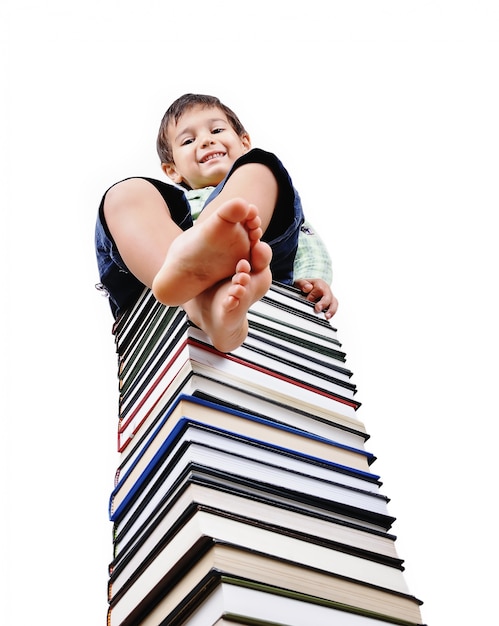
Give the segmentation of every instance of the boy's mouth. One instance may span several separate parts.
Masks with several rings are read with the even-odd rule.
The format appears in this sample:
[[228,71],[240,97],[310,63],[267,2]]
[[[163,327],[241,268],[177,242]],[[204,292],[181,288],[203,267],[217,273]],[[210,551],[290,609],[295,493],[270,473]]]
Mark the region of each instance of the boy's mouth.
[[213,152],[204,156],[200,161],[200,163],[205,163],[213,159],[226,156],[224,152]]

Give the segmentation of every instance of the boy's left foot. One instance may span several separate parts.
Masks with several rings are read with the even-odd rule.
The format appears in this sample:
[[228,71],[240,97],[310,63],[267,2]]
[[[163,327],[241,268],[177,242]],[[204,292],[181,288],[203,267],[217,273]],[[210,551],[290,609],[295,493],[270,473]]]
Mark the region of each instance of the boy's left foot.
[[267,244],[259,242],[255,252],[257,271],[253,271],[249,262],[243,259],[238,262],[235,273],[231,280],[224,281],[208,289],[183,306],[192,321],[201,328],[210,338],[215,348],[223,352],[230,352],[240,346],[246,338],[248,330],[247,312],[251,305],[265,295],[271,285],[272,277],[269,265],[271,257],[271,251]]

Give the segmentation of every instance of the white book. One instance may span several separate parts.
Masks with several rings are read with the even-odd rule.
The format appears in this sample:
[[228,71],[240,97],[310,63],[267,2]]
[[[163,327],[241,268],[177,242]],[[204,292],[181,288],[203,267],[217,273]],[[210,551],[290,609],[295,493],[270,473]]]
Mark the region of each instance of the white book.
[[120,380],[121,384],[120,397],[120,414],[122,419],[127,417],[127,413],[133,410],[134,406],[142,401],[148,390],[152,389],[159,376],[168,371],[168,363],[174,368],[176,359],[183,357],[185,361],[187,357],[179,352],[184,345],[189,325],[185,319],[179,327],[175,327],[175,332],[166,334],[155,350],[148,347],[138,351],[137,358],[141,357],[142,352],[146,351],[147,357],[137,363],[135,368],[125,371],[120,362]]
[[336,410],[343,414],[354,417],[359,403],[351,398],[346,397],[334,390],[330,390],[320,385],[321,381],[299,383],[289,377],[291,372],[272,373],[263,366],[261,368],[249,366],[244,362],[229,354],[224,354],[214,350],[210,351],[202,344],[193,340],[191,344],[191,359],[212,367],[218,371],[220,375],[237,378],[241,381],[248,381],[261,389],[265,389],[270,394],[276,397],[283,396],[290,402],[302,400],[329,410]]
[[192,369],[191,361],[190,346],[184,341],[162,366],[149,383],[147,388],[135,402],[128,407],[128,412],[121,411],[118,429],[118,451],[121,452],[130,442],[143,422],[150,416],[156,416],[162,411],[165,404],[170,398],[168,391],[170,385],[180,371],[187,368]]
[[132,308],[125,313],[114,323],[113,330],[116,340],[122,344],[129,344],[137,335],[150,318],[153,309],[159,306],[163,306],[153,296],[152,291],[148,288],[144,288],[142,293]]
[[[162,546],[156,557],[145,565],[138,577],[121,589],[121,593],[115,596],[110,583],[111,610],[109,626],[117,626],[131,613],[141,599],[146,597],[152,590],[157,589],[166,573],[202,538],[207,538],[237,545],[249,550],[259,551],[277,558],[301,563],[306,567],[315,568],[335,575],[342,576],[399,593],[408,594],[408,589],[401,570],[293,537],[273,532],[266,529],[199,510],[190,520],[185,523],[166,545]],[[329,623],[311,620],[309,612],[307,626],[311,623]],[[204,626],[208,623],[213,623],[214,619],[207,622],[197,622]],[[269,619],[269,614],[261,616]],[[279,612],[281,616],[288,613]]]
[[[289,456],[295,454],[302,459],[309,457],[315,462],[334,463],[336,467],[342,466],[351,470],[360,470],[363,481],[370,480],[374,481],[380,478],[369,471],[374,459],[373,455],[365,449],[346,445],[329,438],[318,435],[242,411],[220,405],[192,396],[181,395],[176,398],[157,425],[142,442],[140,448],[134,456],[133,461],[120,466],[117,487],[127,482],[134,483],[155,457],[182,418],[191,418],[196,421],[225,430],[232,438],[240,436],[244,440],[260,446],[283,452]],[[361,487],[361,479],[357,478],[357,486]]]
[[133,370],[134,366],[150,354],[155,348],[159,348],[161,343],[168,339],[170,336],[175,334],[175,330],[187,324],[187,317],[184,311],[177,307],[166,307],[157,303],[151,310],[149,315],[145,318],[141,328],[136,331],[133,335],[127,338],[127,343],[121,342],[122,349],[120,350],[121,356],[120,365],[127,370]]
[[343,516],[336,516],[325,509],[319,510],[311,506],[302,505],[289,499],[275,497],[267,492],[259,491],[256,482],[251,487],[228,477],[222,480],[206,471],[197,469],[188,474],[170,491],[143,525],[136,524],[138,530],[115,534],[114,547],[115,557],[110,567],[113,571],[135,550],[143,549],[144,544],[159,532],[159,538],[181,518],[187,509],[193,506],[217,508],[229,512],[236,512],[242,516],[267,525],[274,525],[315,536],[347,546],[351,549],[368,552],[380,560],[399,560],[395,545],[396,536],[346,522]]
[[248,321],[251,332],[270,337],[282,336],[283,342],[295,345],[310,346],[310,350],[319,352],[325,348],[330,352],[333,362],[344,363],[346,357],[340,343],[336,337],[336,333],[325,332],[325,329],[317,328],[310,330],[309,320],[291,315],[285,316],[278,312],[267,315],[262,302],[256,302],[254,307],[248,311]]
[[[336,336],[336,329],[331,325],[331,321],[326,319],[323,313],[315,314],[313,303],[308,302],[303,294],[298,290],[289,286],[284,286],[278,283],[273,283],[266,294],[250,308],[250,314],[254,311],[274,318],[281,319],[283,324],[289,323],[290,327],[304,324],[308,328],[319,333],[334,337]],[[165,310],[169,308],[157,302],[149,288],[145,288],[135,305],[116,322],[114,332],[117,338],[121,341],[129,340],[131,332],[137,333],[137,323],[147,315],[151,315],[151,310],[160,308]],[[143,325],[138,327],[143,329]]]
[[[178,576],[172,586],[165,581],[165,594],[155,605],[142,608],[141,626],[151,626],[159,624],[180,624],[192,617],[218,586],[227,582],[266,591],[274,596],[281,595],[367,614],[382,621],[386,618],[392,623],[416,624],[421,622],[420,603],[415,597],[398,594],[307,568],[299,564],[270,558],[266,555],[242,549],[238,546],[216,543],[195,562],[185,563],[184,576]],[[271,624],[266,620],[258,620],[258,624]],[[230,614],[226,613],[227,620]]]
[[[261,336],[284,332],[292,347],[298,340],[301,344],[321,345],[332,348],[344,357],[341,351],[341,345],[336,336],[337,332],[323,316],[314,314],[313,306],[301,295],[286,291],[284,296],[279,291],[277,286],[272,286],[266,296],[253,304],[248,313],[250,328]],[[168,328],[180,319],[187,320],[185,313],[178,307],[169,307],[162,305],[156,301],[150,290],[145,290],[134,307],[115,324],[116,343],[122,358],[122,365],[130,366],[129,359],[136,360],[145,349],[150,349],[155,330],[162,324]],[[286,301],[293,306],[285,306]]]
[[323,312],[317,314],[314,310],[314,303],[307,300],[305,295],[298,289],[292,286],[283,284],[278,282],[273,282],[268,291],[261,300],[265,302],[269,301],[274,306],[280,306],[294,311],[298,314],[303,314],[312,319],[324,322],[330,323],[330,321],[326,320]]
[[135,434],[153,411],[159,411],[171,398],[170,386],[183,367],[193,372],[208,371],[212,376],[248,392],[267,396],[282,404],[290,405],[309,412],[316,410],[330,412],[356,422],[355,413],[358,404],[355,400],[343,399],[320,388],[298,383],[288,378],[273,374],[267,370],[248,366],[223,354],[208,350],[194,340],[188,339],[180,346],[174,356],[164,364],[140,400],[120,423],[118,430],[118,448],[120,452],[128,445]]
[[[258,626],[375,626],[395,623],[387,616],[386,621],[380,616],[371,617],[367,614],[350,612],[339,604],[329,603],[320,604],[308,601],[304,597],[274,593],[267,589],[238,585],[228,580],[221,582],[202,604],[182,625],[187,626],[205,626],[218,623],[218,620],[228,620],[230,624],[251,624]],[[154,622],[144,621],[142,626],[153,626]],[[168,626],[159,622],[156,626]],[[416,625],[420,622],[411,622]]]
[[265,451],[226,436],[220,433],[200,427],[191,421],[184,419],[179,424],[180,438],[165,455],[160,455],[143,473],[137,481],[129,484],[125,480],[115,488],[110,499],[110,518],[117,523],[117,532],[140,512],[142,519],[150,515],[179,478],[187,466],[193,463],[214,469],[223,468],[224,473],[233,475],[279,487],[290,492],[306,494],[310,499],[314,498],[336,504],[336,508],[346,508],[351,516],[361,519],[380,518],[380,525],[384,519],[388,528],[393,520],[389,515],[387,509],[388,498],[374,491],[372,483],[366,481],[364,489],[348,484],[354,477],[342,472],[335,472],[331,466],[329,472],[317,465],[310,464],[305,458],[300,473],[297,468],[299,462],[291,463],[294,459],[267,450],[265,455],[260,453]]
[[355,447],[363,447],[369,436],[363,423],[356,418],[348,418],[332,411],[320,410],[314,407],[299,407],[279,402],[266,394],[257,393],[220,379],[209,369],[197,363],[194,367],[186,361],[181,369],[170,383],[168,391],[146,416],[140,425],[131,424],[127,432],[133,432],[133,437],[118,436],[121,464],[132,461],[142,444],[142,440],[155,428],[179,395],[194,395],[204,398],[209,398],[214,402],[231,406],[236,409],[267,418],[317,435],[334,439],[343,444]]
[[257,481],[242,475],[227,473],[223,469],[206,466],[195,463],[189,463],[174,483],[167,489],[163,489],[163,493],[156,505],[150,511],[145,507],[139,507],[129,519],[116,521],[113,528],[114,544],[114,558],[119,557],[121,552],[126,552],[137,546],[153,529],[181,496],[187,484],[194,483],[219,491],[242,495],[251,507],[253,502],[264,502],[291,511],[295,511],[311,518],[321,519],[327,523],[342,525],[360,533],[375,536],[372,542],[373,550],[378,538],[395,542],[396,536],[387,533],[396,518],[369,514],[358,515],[358,511],[335,505],[327,500],[317,498],[267,482]]
[[[313,386],[323,387],[327,392],[348,398],[353,399],[356,391],[355,385],[350,382],[344,374],[336,375],[335,371],[323,361],[313,362],[305,357],[294,356],[281,349],[270,346],[261,347],[254,337],[249,337],[245,342],[231,353],[233,357],[257,366],[272,370]],[[201,347],[206,346],[213,350],[211,342],[205,340],[204,334],[194,327],[189,330],[189,335],[198,340]]]
[[[277,358],[291,360],[293,361],[296,367],[311,368],[315,368],[317,372],[334,377],[347,383],[351,381],[352,372],[342,364],[336,362],[320,353],[315,354],[311,351],[305,351],[301,346],[293,346],[272,339],[268,337],[260,336],[250,330],[248,335],[242,346],[252,349],[261,349],[266,350]],[[233,354],[237,355],[239,349],[235,349]]]
[[[188,494],[175,500],[169,508],[161,510],[147,527],[140,528],[126,547],[118,546],[119,551],[111,565],[113,594],[118,593],[144,562],[148,561],[162,542],[187,518],[196,510],[204,510],[219,515],[231,517],[285,534],[300,536],[305,541],[319,540],[324,545],[334,546],[362,557],[401,569],[402,562],[396,555],[392,540],[391,556],[377,554],[373,549],[374,541],[370,544],[366,541],[367,537],[374,539],[373,533],[354,531],[350,528],[288,510],[281,509],[273,505],[254,502],[246,503],[244,498],[212,488],[200,493],[207,499],[203,504],[193,503]],[[388,550],[389,537],[384,536],[383,550]],[[352,538],[358,543],[355,549],[348,543]],[[194,491],[199,494],[200,486],[194,485]],[[358,547],[362,539],[365,543],[363,548]],[[242,511],[247,511],[250,515],[244,515]]]

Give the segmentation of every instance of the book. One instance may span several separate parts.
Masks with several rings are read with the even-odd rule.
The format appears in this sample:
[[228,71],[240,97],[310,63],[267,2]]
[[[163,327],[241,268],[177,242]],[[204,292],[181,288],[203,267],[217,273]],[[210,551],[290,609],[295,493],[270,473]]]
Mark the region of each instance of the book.
[[[266,589],[271,595],[266,601],[272,602],[275,595],[296,595],[316,603],[335,603],[345,610],[356,613],[371,613],[381,620],[386,619],[390,624],[394,618],[410,624],[421,624],[420,608],[421,602],[413,596],[388,592],[377,587],[366,585],[303,567],[290,561],[277,561],[264,554],[219,542],[210,547],[197,561],[184,567],[184,575],[170,586],[164,581],[164,596],[156,605],[151,607],[140,622],[144,626],[151,626],[159,624],[173,624],[189,616],[206,614],[206,607],[199,608],[216,586],[224,580],[235,579],[243,584]],[[269,612],[264,623],[268,624]],[[284,613],[279,619],[287,619]],[[239,604],[238,612],[243,608]]]
[[156,319],[151,322],[143,336],[137,337],[127,350],[120,350],[120,369],[119,376],[122,393],[130,393],[129,388],[134,386],[140,380],[144,379],[157,361],[165,358],[180,336],[190,324],[183,310],[171,307],[158,311]]
[[[259,332],[260,339],[265,339],[264,334],[271,334],[278,338],[280,344],[287,343],[291,345],[297,342],[301,349],[305,343],[310,345],[317,341],[336,351],[335,357],[344,362],[344,353],[338,352],[339,343],[335,337],[336,333],[329,324],[323,320],[324,325],[314,329],[314,331],[304,328],[302,319],[298,327],[296,320],[291,313],[288,322],[283,321],[283,314],[280,309],[276,317],[256,312],[250,309],[249,316],[250,329],[255,328],[257,333],[250,333],[254,343]],[[173,319],[177,321],[180,316],[186,322],[185,313],[176,307],[159,307],[157,302],[150,306],[155,313],[154,319],[149,321],[149,325],[142,328],[142,335],[134,337],[134,348],[132,357],[144,352],[146,346],[151,347],[165,329],[173,322],[169,321]],[[124,345],[124,339],[120,337],[118,345],[122,363],[122,367],[130,357],[126,355],[130,350],[129,341]],[[254,305],[265,309],[264,302],[260,301]],[[204,341],[210,342],[206,335],[199,330]],[[351,375],[343,366],[339,370]],[[313,318],[313,325],[317,325],[316,318]],[[326,334],[325,330],[330,330],[332,333]]]
[[114,558],[109,570],[115,569],[125,556],[142,544],[153,534],[160,521],[163,529],[168,525],[166,516],[174,523],[191,506],[213,507],[229,511],[236,511],[247,518],[293,529],[297,532],[306,533],[322,537],[338,544],[348,545],[350,550],[367,553],[367,558],[387,561],[395,559],[401,564],[395,548],[395,537],[384,530],[368,528],[328,509],[312,504],[310,499],[295,500],[284,489],[280,491],[268,485],[254,481],[249,484],[247,478],[226,474],[221,476],[220,471],[200,466],[192,466],[181,473],[180,477],[164,495],[143,522],[137,521],[119,531],[115,524]]
[[108,508],[113,525],[113,559],[109,566],[108,625],[161,624],[171,626],[242,623],[264,626],[296,626],[329,623],[360,625],[385,623],[421,626],[420,601],[409,594],[391,528],[394,519],[389,513],[380,478],[369,469],[376,458],[363,447],[370,436],[356,414],[358,409],[357,390],[336,330],[297,289],[273,283],[267,293],[248,310],[249,334],[239,347],[227,354],[216,350],[205,333],[191,323],[181,308],[160,305],[146,288],[136,304],[113,327],[118,358],[119,400],[118,446],[120,461]]
[[142,421],[133,419],[122,432],[118,432],[118,447],[122,464],[134,456],[143,444],[143,439],[147,438],[180,394],[191,395],[209,400],[219,405],[250,413],[318,435],[335,439],[343,444],[361,448],[369,438],[363,423],[356,418],[347,417],[334,411],[303,404],[299,406],[283,402],[260,391],[238,385],[236,381],[220,380],[212,369],[201,364],[191,362],[187,360],[171,381],[161,399],[144,415]]
[[179,346],[174,355],[162,364],[162,368],[148,386],[126,418],[121,420],[118,429],[118,446],[119,452],[127,445],[150,413],[162,399],[164,393],[168,398],[168,386],[186,363],[195,372],[199,364],[209,368],[213,377],[229,381],[239,387],[272,397],[281,403],[300,406],[317,407],[323,410],[336,412],[349,417],[354,417],[358,404],[354,399],[346,398],[321,387],[303,383],[271,370],[244,362],[229,355],[210,350],[195,340],[188,338]]
[[[147,614],[142,607],[138,607],[126,618],[121,622],[119,626],[134,626],[139,623],[143,626],[204,626],[216,624],[236,624],[248,626],[310,626],[310,624],[341,624],[341,626],[379,626],[383,624],[392,624],[403,626],[423,626],[420,621],[409,621],[353,607],[307,594],[295,592],[278,587],[252,581],[242,577],[228,576],[214,572],[195,589],[186,602],[163,619],[161,610],[163,602],[167,601],[167,597]],[[113,612],[110,608],[108,620],[109,626],[114,626],[119,623],[113,620]]]
[[252,304],[249,310],[249,315],[252,320],[258,317],[279,321],[283,325],[293,331],[310,333],[313,337],[324,338],[334,343],[340,349],[341,343],[338,338],[337,329],[333,327],[330,320],[326,320],[323,314],[317,315],[314,310],[314,304],[310,303],[301,295],[295,299],[288,294],[279,294],[277,285],[272,285],[263,298]]
[[113,526],[114,544],[114,559],[120,557],[127,551],[132,549],[148,535],[163,516],[167,515],[170,509],[181,495],[190,481],[218,491],[239,494],[255,502],[262,502],[283,508],[287,511],[294,511],[325,522],[345,527],[357,538],[351,542],[354,547],[367,536],[372,539],[372,551],[380,554],[378,539],[394,541],[395,537],[387,532],[394,521],[393,517],[359,510],[354,507],[343,506],[339,503],[287,488],[282,488],[269,482],[251,480],[239,474],[229,474],[219,469],[190,462],[177,478],[174,483],[163,488],[159,498],[153,502],[144,501],[129,516],[125,516],[115,521]]
[[[287,326],[291,334],[295,332],[300,333],[307,332],[314,337],[327,338],[335,343],[337,347],[342,347],[336,338],[337,331],[323,315],[314,313],[314,305],[306,300],[305,296],[298,290],[292,287],[282,285],[278,283],[273,283],[264,297],[253,304],[249,311],[250,325],[253,319],[262,318],[277,321],[282,325]],[[151,321],[157,320],[158,316],[179,314],[186,317],[184,312],[178,307],[170,307],[161,304],[157,301],[149,288],[145,288],[135,305],[118,319],[113,326],[113,332],[119,353],[125,356],[135,343],[145,336],[151,334],[153,325]]]
[[142,388],[138,389],[135,395],[126,403],[120,398],[120,415],[118,429],[118,451],[121,452],[135,435],[138,429],[151,413],[156,414],[161,410],[164,403],[168,398],[168,390],[169,386],[179,372],[191,362],[190,353],[190,347],[186,341],[175,345],[173,354],[166,360],[159,360],[144,382]]
[[[341,360],[335,357],[328,358],[323,349],[314,349],[309,343],[305,344],[295,341],[286,341],[287,337],[280,335],[275,336],[275,333],[265,333],[262,329],[259,333],[257,328],[254,332],[250,327],[248,334],[242,345],[255,351],[260,350],[272,355],[279,359],[285,359],[292,360],[296,367],[315,368],[320,372],[326,375],[333,376],[345,382],[349,382],[353,374],[343,363]],[[352,389],[356,391],[356,386],[352,384]],[[237,354],[237,348],[233,353]]]
[[[251,335],[244,343],[232,352],[228,358],[232,358],[253,367],[257,366],[264,367],[269,370],[283,374],[296,381],[321,386],[331,392],[347,398],[353,398],[356,392],[356,386],[352,384],[342,371],[338,372],[328,365],[325,360],[308,358],[301,353],[301,356],[297,355],[295,350],[288,352],[283,341],[279,346],[274,343],[256,341]],[[188,335],[197,340],[200,346],[212,352],[215,350],[204,334],[194,327]]]
[[145,287],[135,304],[118,318],[114,323],[112,331],[115,338],[115,342],[119,342],[122,352],[131,344],[135,336],[142,330],[148,326],[148,316],[150,316],[152,308],[159,308],[163,306],[154,297],[151,290]]
[[248,315],[249,331],[260,337],[268,336],[290,345],[309,347],[311,351],[319,352],[329,356],[333,364],[345,367],[346,355],[341,349],[341,344],[335,337],[325,333],[323,328],[311,330],[300,318],[298,322],[294,319],[295,325],[286,320],[286,317],[279,308],[277,312],[271,311],[275,317],[268,314],[250,309]]
[[292,286],[273,281],[268,291],[261,300],[264,302],[271,301],[274,305],[283,307],[292,310],[295,317],[305,314],[308,318],[316,320],[325,325],[331,322],[325,319],[324,313],[315,313],[314,308],[314,303],[307,300],[305,295],[298,289]]
[[345,505],[364,507],[371,512],[385,513],[388,499],[378,493],[378,484],[372,480],[373,476],[367,471],[340,464],[333,459],[313,456],[309,454],[256,439],[182,416],[150,460],[131,468],[116,485],[110,497],[110,516],[113,521],[120,518],[131,508],[137,507],[140,500],[146,498],[148,490],[158,495],[175,478],[182,468],[181,462],[197,462],[204,465],[211,464],[216,467],[224,467],[225,471],[235,473],[242,472],[256,480],[260,478],[268,482],[273,481],[283,487],[290,485],[307,493],[330,499],[336,498]]
[[[240,509],[217,506],[213,503],[201,504],[189,501],[183,508],[184,500],[180,499],[151,525],[147,533],[137,538],[128,550],[119,552],[109,566],[110,576],[110,594],[116,598],[130,582],[153,558],[160,546],[177,532],[193,516],[203,512],[255,526],[285,536],[297,538],[310,544],[330,548],[369,562],[403,570],[402,561],[396,556],[389,556],[377,553],[372,550],[358,548],[344,542],[338,541],[338,528],[327,524],[317,522],[307,526],[304,516],[294,515],[289,518],[274,507],[251,507],[254,514],[263,513],[263,518],[244,516]],[[238,504],[237,500],[225,498],[226,504]],[[276,513],[276,519],[268,518],[272,513]]]
[[320,403],[313,395],[321,395],[329,400],[325,403],[337,407],[342,412],[353,416],[360,405],[353,397],[353,390],[346,387],[337,388],[318,377],[315,381],[305,381],[297,375],[296,369],[290,362],[288,367],[283,367],[276,368],[258,364],[230,353],[228,354],[222,353],[195,339],[189,339],[188,342],[191,347],[192,359],[210,365],[219,370],[222,374],[231,368],[241,372],[246,372],[246,378],[252,378],[271,394],[280,382],[288,382],[294,390],[294,395],[299,399],[301,395],[313,398],[318,405]]
[[[300,291],[294,287],[273,282],[265,296],[253,304],[249,311],[254,310],[288,320],[292,326],[308,323],[311,329],[331,335],[335,335],[337,331],[331,324],[330,320],[326,320],[323,313],[316,314],[314,310],[314,304],[306,300],[306,296]],[[150,314],[152,309],[163,310],[169,307],[156,301],[151,289],[145,288],[133,307],[124,314],[115,322],[113,330],[116,340],[122,344],[126,342],[130,343],[132,337],[141,329],[147,326],[146,317]]]
[[128,412],[134,408],[148,390],[155,379],[165,366],[176,359],[178,350],[187,336],[187,331],[190,325],[184,316],[177,315],[173,321],[169,331],[162,338],[137,364],[131,363],[132,368],[128,370],[128,378],[126,368],[121,361],[119,378],[120,382],[120,418],[125,420]]
[[207,425],[215,426],[235,437],[244,432],[244,438],[259,444],[273,447],[289,454],[291,450],[324,461],[329,461],[338,465],[367,472],[374,459],[374,455],[363,448],[353,447],[319,435],[243,411],[195,397],[182,394],[176,397],[158,425],[143,442],[132,463],[125,466],[127,471],[121,474],[120,485],[136,481],[161,448],[164,449],[165,443],[180,419],[188,417]]
[[[255,626],[309,626],[313,624],[341,624],[341,626],[379,626],[383,623],[407,626],[421,626],[421,621],[411,622],[396,619],[369,611],[354,610],[339,603],[323,600],[304,594],[291,593],[271,586],[258,584],[232,577],[222,577],[220,583],[203,604],[184,622],[185,626],[204,626],[217,617],[227,619],[231,622]],[[174,618],[163,623],[159,626],[180,626],[178,621]]]
[[379,554],[385,554],[381,548],[377,549],[380,542],[394,541],[395,537],[387,532],[394,521],[393,517],[360,510],[324,498],[269,482],[248,477],[242,471],[236,474],[227,472],[218,467],[212,467],[189,461],[184,468],[170,484],[162,486],[161,493],[155,501],[145,500],[130,514],[116,520],[113,525],[114,547],[114,559],[133,548],[149,534],[161,518],[167,514],[191,482],[221,492],[240,495],[248,500],[249,512],[253,502],[261,502],[282,508],[289,512],[294,511],[319,520],[344,527],[353,533],[352,546],[362,548],[362,537],[372,539],[372,549]]
[[[307,541],[325,543],[343,551],[374,561],[401,568],[403,563],[397,556],[393,541],[388,535],[376,534],[360,527],[341,523],[330,515],[309,515],[309,510],[279,506],[283,503],[273,501],[268,497],[259,499],[255,498],[249,503],[245,503],[244,498],[248,492],[241,489],[237,492],[219,488],[212,482],[209,489],[206,485],[194,485],[190,491],[184,481],[184,488],[166,500],[162,499],[151,512],[145,523],[135,529],[132,525],[128,538],[126,531],[116,543],[116,553],[109,570],[115,576],[119,573],[124,581],[133,573],[167,534],[175,529],[180,520],[187,519],[193,510],[208,510],[221,515],[237,517],[258,525],[267,527],[291,536],[303,536]],[[192,494],[197,494],[199,498],[204,496],[205,501],[192,500]],[[378,552],[372,548],[378,544],[382,551]],[[347,539],[354,541],[348,544]],[[368,538],[373,541],[367,543]]]
[[139,568],[135,568],[130,576],[125,576],[126,580],[120,581],[119,576],[111,576],[109,584],[109,599],[112,609],[111,613],[112,623],[118,624],[135,609],[140,600],[146,598],[150,601],[152,595],[160,593],[165,574],[170,576],[177,563],[203,543],[207,545],[219,541],[266,554],[277,560],[292,561],[300,564],[305,567],[319,570],[326,573],[347,578],[358,582],[383,588],[388,591],[409,595],[401,569],[366,559],[337,550],[327,545],[321,545],[299,538],[283,534],[258,525],[250,524],[235,517],[228,517],[198,509],[188,520],[179,525],[175,532],[167,533],[157,546],[153,555],[149,555]]

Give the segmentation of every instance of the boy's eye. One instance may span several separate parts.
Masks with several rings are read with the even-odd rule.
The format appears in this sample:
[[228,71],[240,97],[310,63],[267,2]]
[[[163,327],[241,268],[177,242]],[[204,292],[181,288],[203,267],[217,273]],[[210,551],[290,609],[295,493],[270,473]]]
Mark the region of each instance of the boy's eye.
[[217,134],[224,131],[224,128],[216,128],[212,130],[213,135],[214,134]]
[[184,139],[181,144],[182,146],[187,145],[191,143],[192,143],[193,139],[191,138],[186,138],[188,139]]

